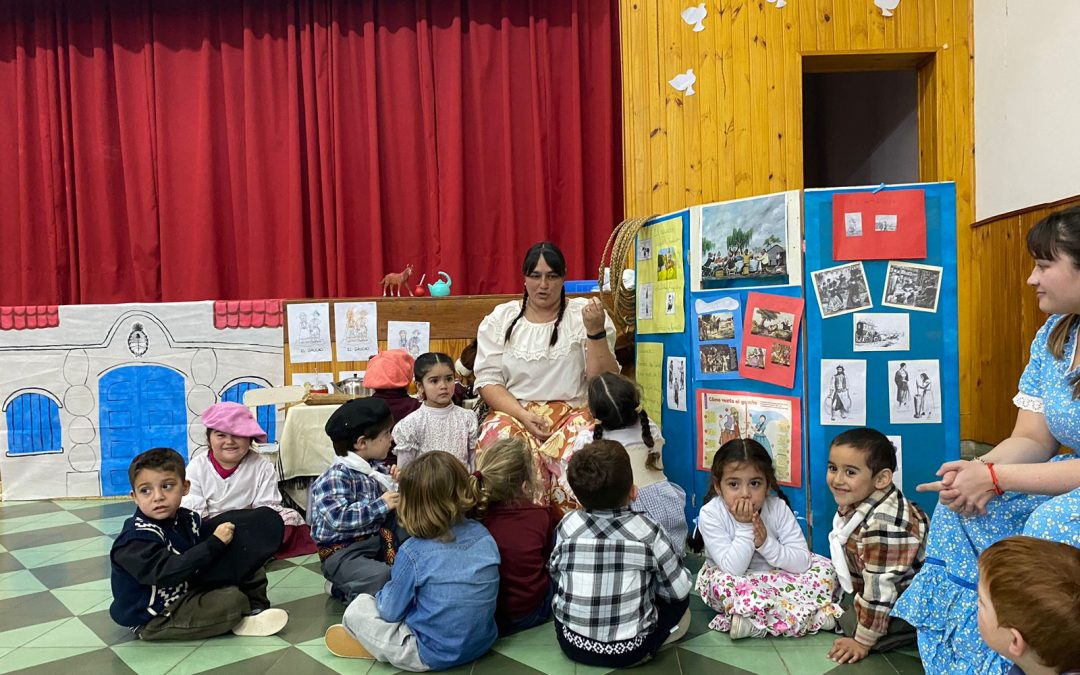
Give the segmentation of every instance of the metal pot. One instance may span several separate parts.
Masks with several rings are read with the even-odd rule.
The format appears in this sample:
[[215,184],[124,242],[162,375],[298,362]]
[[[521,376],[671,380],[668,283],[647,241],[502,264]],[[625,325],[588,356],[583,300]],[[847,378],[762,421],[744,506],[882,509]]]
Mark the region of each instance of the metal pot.
[[363,378],[354,376],[343,379],[342,381],[332,383],[334,387],[339,393],[350,396],[364,396],[367,392],[363,383]]

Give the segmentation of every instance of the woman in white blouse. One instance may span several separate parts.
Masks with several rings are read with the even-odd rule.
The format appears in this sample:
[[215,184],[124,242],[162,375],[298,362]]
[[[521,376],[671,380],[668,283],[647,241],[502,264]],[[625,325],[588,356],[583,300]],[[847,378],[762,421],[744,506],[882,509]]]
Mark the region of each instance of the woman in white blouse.
[[480,323],[475,368],[475,387],[490,410],[479,431],[478,453],[496,440],[512,436],[524,438],[533,450],[551,501],[565,507],[577,507],[565,478],[565,468],[578,434],[592,424],[586,401],[588,379],[601,373],[620,371],[614,356],[615,328],[598,298],[567,300],[564,285],[566,265],[562,252],[551,242],[540,242],[528,249],[523,262],[524,298],[499,305]]

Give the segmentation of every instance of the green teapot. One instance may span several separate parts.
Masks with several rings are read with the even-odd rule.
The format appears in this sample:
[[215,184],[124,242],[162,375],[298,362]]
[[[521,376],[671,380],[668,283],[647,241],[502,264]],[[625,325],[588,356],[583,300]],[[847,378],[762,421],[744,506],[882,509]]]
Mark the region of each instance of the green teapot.
[[451,277],[446,273],[441,271],[437,274],[443,278],[433,284],[428,284],[428,289],[432,297],[445,297],[450,295],[452,282]]

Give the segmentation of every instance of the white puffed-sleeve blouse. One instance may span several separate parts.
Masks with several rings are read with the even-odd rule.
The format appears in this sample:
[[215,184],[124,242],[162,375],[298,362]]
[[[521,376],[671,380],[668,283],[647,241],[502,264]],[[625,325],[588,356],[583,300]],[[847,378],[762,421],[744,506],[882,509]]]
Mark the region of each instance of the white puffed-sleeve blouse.
[[[519,319],[509,342],[504,344],[504,336],[507,328],[521,310],[521,301],[511,301],[498,306],[482,321],[478,330],[478,346],[474,369],[476,390],[491,384],[503,385],[518,401],[564,401],[576,407],[585,405],[587,389],[585,356],[588,345],[587,334],[582,319],[582,311],[589,300],[585,298],[571,298],[567,303],[559,329],[556,345],[548,346],[554,322],[532,323],[523,316]],[[615,329],[610,317],[604,315],[609,348],[614,351]]]

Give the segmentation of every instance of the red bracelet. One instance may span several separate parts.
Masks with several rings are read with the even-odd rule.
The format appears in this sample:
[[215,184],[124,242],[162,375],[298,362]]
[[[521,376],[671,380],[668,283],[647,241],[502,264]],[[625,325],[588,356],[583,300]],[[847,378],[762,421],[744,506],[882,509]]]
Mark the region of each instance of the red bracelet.
[[993,490],[997,496],[1002,496],[1005,492],[1001,489],[994,467],[994,463],[990,462],[984,462],[985,466],[989,469],[993,485]]

